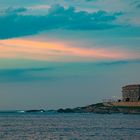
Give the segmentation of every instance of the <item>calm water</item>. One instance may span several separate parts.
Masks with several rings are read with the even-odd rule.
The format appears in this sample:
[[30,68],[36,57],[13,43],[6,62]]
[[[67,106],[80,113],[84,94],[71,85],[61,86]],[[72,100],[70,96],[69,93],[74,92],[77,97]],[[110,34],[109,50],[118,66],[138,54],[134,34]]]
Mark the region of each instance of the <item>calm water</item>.
[[30,114],[4,113],[0,113],[0,140],[140,140],[140,115],[116,114],[62,114],[44,114],[46,113],[38,114]]

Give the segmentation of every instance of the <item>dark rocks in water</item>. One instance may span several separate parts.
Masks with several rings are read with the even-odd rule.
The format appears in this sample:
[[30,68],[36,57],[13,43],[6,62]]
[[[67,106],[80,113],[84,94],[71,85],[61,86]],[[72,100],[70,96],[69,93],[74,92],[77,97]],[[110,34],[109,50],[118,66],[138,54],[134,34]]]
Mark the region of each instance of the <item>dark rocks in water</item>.
[[121,113],[128,114],[140,114],[140,107],[118,107],[118,108]]
[[47,112],[45,110],[41,109],[39,110],[26,110],[25,113],[36,113],[43,112]]
[[74,110],[69,108],[64,109],[60,108],[62,109],[58,109],[57,112],[60,113],[74,113]]

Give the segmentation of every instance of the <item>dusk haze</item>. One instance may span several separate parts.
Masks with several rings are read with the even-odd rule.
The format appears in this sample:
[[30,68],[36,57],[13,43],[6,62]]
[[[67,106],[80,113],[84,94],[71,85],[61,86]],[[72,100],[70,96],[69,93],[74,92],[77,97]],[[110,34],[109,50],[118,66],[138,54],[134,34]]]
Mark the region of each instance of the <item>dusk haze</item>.
[[108,0],[104,1],[100,0],[73,0],[69,1],[65,0],[32,0],[28,1],[10,0],[0,0],[0,110],[38,109],[42,108],[49,109],[56,109],[62,107],[75,107],[100,102],[105,99],[121,98],[121,87],[130,84],[140,84],[140,24],[139,16],[140,8],[140,4],[138,0]]
[[140,47],[140,0],[0,0],[0,140],[140,140]]

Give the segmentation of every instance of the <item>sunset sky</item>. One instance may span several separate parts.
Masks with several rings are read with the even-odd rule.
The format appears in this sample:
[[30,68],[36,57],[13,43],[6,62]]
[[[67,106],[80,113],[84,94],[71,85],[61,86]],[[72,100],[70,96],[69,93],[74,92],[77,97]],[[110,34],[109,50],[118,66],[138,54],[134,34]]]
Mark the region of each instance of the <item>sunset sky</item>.
[[0,0],[0,110],[23,109],[54,109],[62,107],[73,107],[82,106],[99,102],[103,99],[121,98],[121,87],[128,84],[140,84],[140,10],[140,0]]

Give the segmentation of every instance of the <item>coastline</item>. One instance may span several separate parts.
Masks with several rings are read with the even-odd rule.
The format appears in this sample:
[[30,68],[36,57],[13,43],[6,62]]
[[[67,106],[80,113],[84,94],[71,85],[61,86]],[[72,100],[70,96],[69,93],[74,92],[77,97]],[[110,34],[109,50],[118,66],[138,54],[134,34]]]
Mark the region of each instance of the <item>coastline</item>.
[[132,114],[140,114],[140,106],[117,106],[105,103],[98,103],[96,104],[89,105],[87,106],[74,108],[58,109],[57,112],[62,113],[95,113],[106,114],[117,113]]
[[[85,106],[81,107],[71,108],[62,108],[54,110],[40,109],[24,110],[19,110],[3,111],[1,109],[0,113],[3,114],[10,113],[27,114],[38,114],[42,113],[40,114],[49,113],[89,113],[106,114],[120,113],[127,114],[140,114],[140,102],[136,103],[135,101],[133,105],[132,101],[131,103],[127,102],[129,103],[124,102],[126,103],[120,102],[100,102],[102,103],[98,103]],[[136,105],[138,106],[135,106]]]

